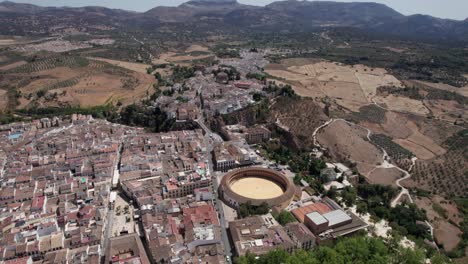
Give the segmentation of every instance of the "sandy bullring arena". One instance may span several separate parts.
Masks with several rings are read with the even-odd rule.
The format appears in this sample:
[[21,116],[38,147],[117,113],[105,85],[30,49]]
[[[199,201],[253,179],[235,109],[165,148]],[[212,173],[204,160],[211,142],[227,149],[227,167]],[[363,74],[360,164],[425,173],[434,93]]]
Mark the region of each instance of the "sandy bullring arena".
[[279,185],[274,182],[267,179],[252,177],[247,177],[249,178],[244,178],[237,180],[231,184],[231,189],[235,192],[245,197],[253,199],[268,199],[275,198],[282,195],[284,192],[280,185]]
[[295,185],[283,174],[274,170],[257,167],[250,167],[232,171],[226,174],[222,180],[219,188],[219,192],[224,201],[232,207],[238,207],[242,204],[249,202],[253,205],[257,206],[266,203],[272,207],[277,207],[282,209],[288,206],[292,199],[295,193]]

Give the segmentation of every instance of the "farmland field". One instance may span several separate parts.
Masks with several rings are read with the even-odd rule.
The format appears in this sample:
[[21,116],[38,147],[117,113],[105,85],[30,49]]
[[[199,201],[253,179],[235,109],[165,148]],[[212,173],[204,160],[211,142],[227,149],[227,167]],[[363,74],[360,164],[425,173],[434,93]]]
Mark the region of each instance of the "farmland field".
[[[124,105],[129,104],[144,98],[155,82],[155,78],[146,73],[146,65],[111,61],[114,65],[105,61],[88,59],[79,57],[64,55],[66,56],[54,56],[27,63],[18,63],[17,67],[9,67],[4,73],[9,81],[5,83],[12,89],[16,89],[20,96],[17,100],[19,104],[15,107],[21,108],[34,107],[61,106],[65,105],[78,106],[94,106],[112,102],[119,102]],[[4,109],[8,103],[2,101],[1,104]]]

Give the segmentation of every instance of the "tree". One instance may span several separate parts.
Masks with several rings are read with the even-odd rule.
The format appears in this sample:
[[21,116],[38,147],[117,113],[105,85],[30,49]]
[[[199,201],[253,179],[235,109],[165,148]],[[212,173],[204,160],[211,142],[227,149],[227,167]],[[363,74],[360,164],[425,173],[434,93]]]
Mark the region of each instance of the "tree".
[[38,90],[36,94],[38,98],[40,98],[46,95],[46,91],[44,90]]
[[396,251],[396,252],[391,260],[391,263],[398,264],[418,264],[425,263],[425,255],[423,251],[419,249],[415,249],[415,250],[408,248],[404,248],[400,246]]
[[296,222],[296,218],[288,211],[283,210],[283,211],[279,212],[281,213],[276,217],[276,219],[280,224],[284,226],[285,225],[289,223]]
[[[350,263],[363,264],[378,264],[395,263],[420,264],[424,263],[425,257],[424,252],[418,249],[404,249],[400,247],[388,247],[381,238],[375,238],[364,236],[359,236],[355,237],[343,238],[330,247],[322,246],[312,251],[308,252],[301,250],[296,251],[290,254],[283,250],[278,250],[270,251],[268,254],[257,257],[255,255],[248,253],[244,257],[236,258],[236,263],[245,264],[284,264],[282,263],[291,264],[301,263],[310,264],[317,264],[321,263],[330,264],[346,264]],[[436,259],[436,261],[444,261],[442,260]],[[446,262],[437,262],[441,264]]]

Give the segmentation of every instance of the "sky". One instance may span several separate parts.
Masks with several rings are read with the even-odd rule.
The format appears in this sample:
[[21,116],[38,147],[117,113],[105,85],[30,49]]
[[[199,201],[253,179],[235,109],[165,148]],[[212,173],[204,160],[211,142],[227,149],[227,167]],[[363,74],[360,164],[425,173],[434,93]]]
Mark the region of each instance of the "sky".
[[[374,2],[386,4],[401,13],[406,15],[419,14],[424,14],[431,15],[436,17],[463,20],[468,17],[468,0],[337,0],[340,2]],[[146,11],[157,6],[175,6],[187,1],[187,0],[106,0],[9,0],[13,2],[28,3],[44,6],[72,6],[76,7],[81,6],[103,6],[113,8],[138,11]],[[241,3],[255,5],[264,5],[275,1],[273,0],[237,0]]]

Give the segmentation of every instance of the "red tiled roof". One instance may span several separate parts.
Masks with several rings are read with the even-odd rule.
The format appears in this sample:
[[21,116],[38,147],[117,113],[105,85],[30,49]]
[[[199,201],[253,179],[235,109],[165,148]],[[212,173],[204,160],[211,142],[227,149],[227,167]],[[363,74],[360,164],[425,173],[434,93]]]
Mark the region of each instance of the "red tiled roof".
[[302,223],[304,223],[305,218],[305,214],[306,215],[313,212],[317,212],[321,214],[324,214],[329,212],[332,211],[332,207],[331,209],[327,204],[319,202],[292,210],[291,213]]
[[204,205],[202,206],[190,208],[184,208],[183,210],[184,220],[184,224],[186,229],[190,229],[194,227],[195,224],[213,224],[217,225],[219,224],[215,209],[212,205]]

